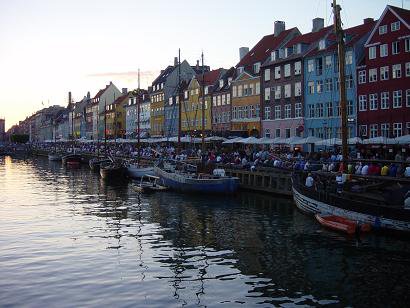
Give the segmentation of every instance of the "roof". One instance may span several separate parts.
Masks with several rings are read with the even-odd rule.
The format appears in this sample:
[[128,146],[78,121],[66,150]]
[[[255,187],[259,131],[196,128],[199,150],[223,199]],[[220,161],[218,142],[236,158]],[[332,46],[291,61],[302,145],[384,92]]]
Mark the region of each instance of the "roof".
[[332,29],[333,25],[322,28],[321,30],[320,30],[316,32],[311,32],[301,35],[295,37],[288,42],[285,46],[286,47],[291,47],[300,43],[305,44],[309,44],[313,43],[317,41],[325,35],[328,31]]
[[100,98],[100,97],[108,88],[112,83],[111,81],[110,84],[106,85],[106,86],[104,89],[100,89],[94,97],[94,99]]
[[215,70],[214,70],[204,73],[204,75],[200,74],[196,75],[196,78],[201,86],[204,79],[204,86],[207,86],[212,85],[219,80],[222,75],[226,70],[227,69],[220,68]]
[[[346,47],[352,47],[361,39],[365,36],[370,33],[377,21],[370,21],[360,25],[346,29],[344,31],[347,38],[346,43]],[[337,39],[335,34],[333,31],[326,37],[330,43],[325,49],[319,50],[317,46],[309,52],[306,56],[312,56],[324,52],[333,52],[337,50]]]
[[115,99],[116,100],[112,103],[115,104],[119,104],[125,100],[125,99],[129,97],[130,93],[130,92],[127,93],[122,95]]
[[378,28],[383,19],[387,12],[389,12],[389,11],[393,14],[409,29],[410,29],[410,10],[403,9],[395,6],[387,5],[381,16],[378,21],[375,25],[370,35],[365,43],[365,46],[369,44],[375,32]]
[[165,82],[168,75],[177,67],[172,66],[168,66],[165,70],[161,71],[161,73],[159,75],[152,83],[153,86],[159,83]]
[[274,50],[278,48],[283,40],[293,31],[298,31],[298,28],[291,28],[280,33],[276,38],[274,34],[264,36],[244,57],[240,60],[236,67],[251,65],[258,62],[263,62],[270,54]]

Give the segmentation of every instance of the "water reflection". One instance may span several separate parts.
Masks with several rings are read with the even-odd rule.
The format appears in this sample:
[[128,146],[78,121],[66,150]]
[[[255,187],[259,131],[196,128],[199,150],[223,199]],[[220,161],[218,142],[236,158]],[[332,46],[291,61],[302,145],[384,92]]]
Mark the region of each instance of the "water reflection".
[[[23,161],[7,158],[0,161],[0,197],[3,205],[0,209],[0,231],[4,236],[1,240],[5,249],[0,251],[1,287],[0,304],[13,304],[42,303],[57,305],[113,305],[204,306],[244,304],[248,306],[259,305],[361,305],[365,304],[386,305],[399,305],[409,298],[406,291],[410,286],[409,243],[395,238],[370,236],[364,237],[361,242],[321,229],[312,219],[296,211],[291,201],[256,193],[240,193],[234,197],[190,196],[169,192],[145,196],[135,193],[132,183],[107,183],[87,168],[65,169],[60,164],[42,159]],[[50,272],[56,283],[50,288]],[[35,280],[39,288],[28,288]],[[60,287],[60,292],[54,292],[53,287]],[[19,233],[20,227],[28,231]],[[24,273],[26,280],[20,280]],[[56,272],[54,262],[58,264]]]

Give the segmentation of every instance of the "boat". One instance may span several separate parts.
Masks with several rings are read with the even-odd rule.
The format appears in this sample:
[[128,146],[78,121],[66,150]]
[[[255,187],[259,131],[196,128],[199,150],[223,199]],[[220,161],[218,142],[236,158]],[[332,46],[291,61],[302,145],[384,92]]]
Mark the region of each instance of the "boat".
[[53,152],[52,152],[48,154],[48,160],[51,161],[60,161],[62,160],[62,156],[60,154]]
[[315,217],[318,222],[323,226],[332,229],[336,231],[343,232],[351,235],[356,233],[357,234],[361,232],[368,232],[372,229],[370,224],[361,224],[356,221],[350,220],[344,217],[333,215],[326,215],[316,214]]
[[109,158],[101,157],[98,157],[90,159],[88,163],[91,170],[94,171],[99,171],[102,164],[106,164],[111,162],[113,161]]
[[111,163],[101,164],[100,167],[100,177],[106,180],[121,180],[125,178],[125,168],[121,163],[115,162],[109,162]]
[[64,165],[69,164],[73,165],[76,164],[80,165],[82,159],[81,155],[75,154],[70,154],[66,155],[61,158],[62,162]]
[[184,168],[183,170],[179,170],[172,164],[161,162],[156,166],[154,167],[155,173],[162,180],[163,184],[173,190],[188,193],[204,193],[221,194],[226,193],[231,194],[236,192],[239,187],[239,179],[240,178],[220,175],[213,175],[194,172],[187,170],[190,168]]
[[145,175],[155,175],[154,168],[155,167],[145,166],[141,166],[140,164],[136,163],[128,163],[126,167],[126,171],[128,176],[133,179],[139,179],[143,177]]
[[160,182],[160,178],[156,176],[149,175],[145,175],[141,177],[141,180],[134,189],[138,192],[143,193],[153,193],[159,191],[164,191],[168,190],[168,187],[159,184],[158,182]]

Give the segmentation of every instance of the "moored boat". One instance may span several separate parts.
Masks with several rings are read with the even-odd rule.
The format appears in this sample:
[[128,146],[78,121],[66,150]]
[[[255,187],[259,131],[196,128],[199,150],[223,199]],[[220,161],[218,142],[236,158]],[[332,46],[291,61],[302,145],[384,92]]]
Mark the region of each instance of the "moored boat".
[[96,172],[100,170],[100,166],[103,164],[106,164],[112,162],[112,160],[108,158],[102,157],[96,157],[98,158],[94,158],[90,159],[88,163],[91,170]]
[[125,169],[123,165],[119,163],[108,163],[106,164],[101,164],[100,167],[100,175],[103,179],[108,180],[121,180],[125,178]]
[[134,187],[135,191],[142,193],[153,193],[159,191],[165,191],[169,188],[160,184],[159,183],[161,179],[156,176],[146,175],[141,177],[141,181]]
[[53,152],[52,152],[48,154],[48,160],[51,161],[60,161],[62,160],[62,156],[60,154]]
[[142,166],[138,164],[135,164],[131,163],[126,166],[127,174],[130,178],[137,179],[141,178],[145,175],[155,175],[154,168],[155,167],[146,166]]
[[362,225],[356,221],[350,220],[346,218],[338,216],[332,215],[326,215],[316,214],[315,217],[318,222],[323,226],[332,229],[336,231],[343,232],[349,234],[349,235],[362,232],[368,232],[372,229],[370,224],[364,224]]
[[73,163],[77,163],[80,164],[81,162],[81,156],[77,154],[69,154],[62,157],[62,162],[64,165],[68,163],[73,164]]

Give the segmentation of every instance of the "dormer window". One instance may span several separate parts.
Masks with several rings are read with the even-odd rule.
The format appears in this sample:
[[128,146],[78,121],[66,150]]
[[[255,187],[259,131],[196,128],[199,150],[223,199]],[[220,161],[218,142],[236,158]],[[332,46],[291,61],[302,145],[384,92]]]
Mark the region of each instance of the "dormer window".
[[300,54],[302,52],[302,48],[300,47],[302,47],[300,43],[293,45],[293,54]]
[[229,86],[232,82],[232,77],[229,77],[228,80],[228,84]]
[[239,74],[243,73],[244,69],[244,67],[238,67],[237,70],[238,75]]
[[391,31],[394,32],[392,31],[396,31],[400,30],[400,21],[396,21],[396,22],[391,23]]
[[184,92],[184,98],[187,99],[188,99],[188,96],[189,92],[190,91],[186,90]]
[[288,48],[284,48],[284,58],[287,58],[288,56]]
[[276,51],[272,51],[271,54],[271,61],[276,61]]
[[283,59],[284,57],[284,50],[283,49],[279,49],[279,59]]
[[259,62],[258,62],[254,64],[253,67],[254,73],[257,74],[260,72],[260,67],[261,63]]
[[169,105],[172,105],[172,102],[173,100],[171,96],[169,99]]
[[204,89],[204,90],[205,93],[203,94],[208,95],[209,90],[209,86],[206,86]]
[[326,48],[326,43],[325,39],[323,39],[319,41],[319,50],[322,50]]
[[224,82],[223,79],[220,79],[219,82],[219,88],[222,88],[224,86]]

